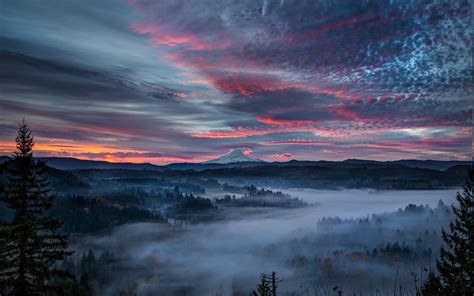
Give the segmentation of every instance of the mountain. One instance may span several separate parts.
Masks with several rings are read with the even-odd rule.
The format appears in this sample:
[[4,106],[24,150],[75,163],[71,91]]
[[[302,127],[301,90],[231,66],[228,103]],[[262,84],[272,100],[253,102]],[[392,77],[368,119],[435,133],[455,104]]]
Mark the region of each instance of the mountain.
[[[161,171],[165,169],[161,166],[159,166],[148,163],[116,163],[104,161],[84,160],[75,158],[59,157],[39,157],[34,159],[44,161],[50,167],[62,170],[90,169],[117,169],[140,170],[157,170]],[[4,156],[0,156],[0,163],[7,161],[11,157]]]
[[257,158],[253,158],[246,154],[247,149],[243,148],[235,148],[237,149],[232,149],[227,153],[215,159],[210,160],[202,163],[205,164],[225,164],[243,162],[265,162]]
[[472,162],[466,161],[447,161],[425,160],[397,160],[399,161],[395,161],[392,163],[400,164],[408,167],[417,168],[426,168],[440,170],[446,170],[452,167],[457,166],[466,166],[472,164]]
[[[367,168],[388,167],[403,167],[440,170],[446,170],[452,167],[465,167],[473,164],[469,161],[447,161],[425,160],[408,160],[386,161],[379,161],[355,159],[350,159],[343,161],[311,161],[291,160],[287,162],[265,162],[259,159],[250,157],[243,152],[247,151],[243,148],[238,149],[234,149],[219,158],[201,163],[174,163],[162,166],[148,163],[115,163],[104,161],[80,160],[82,159],[59,157],[42,157],[38,159],[46,162],[48,166],[62,170],[95,169],[110,169],[141,170],[156,171],[161,172],[171,170],[190,170],[199,171],[230,168],[248,168],[268,166],[275,167],[305,167],[314,166],[330,168],[346,168],[346,169],[363,167]],[[7,156],[0,156],[0,165],[11,158]]]
[[118,169],[141,170],[164,170],[161,166],[154,165],[149,163],[118,163],[103,161],[84,160],[73,158],[51,157],[46,157],[42,158],[38,158],[38,159],[46,162],[48,166],[63,170],[86,169]]
[[348,159],[342,162],[347,164],[368,165],[374,165],[379,164],[390,165],[388,164],[403,166],[413,168],[419,168],[441,170],[446,170],[451,167],[456,166],[464,166],[472,164],[468,161],[451,161],[429,160],[405,159],[393,161],[376,161],[372,160],[352,159]]

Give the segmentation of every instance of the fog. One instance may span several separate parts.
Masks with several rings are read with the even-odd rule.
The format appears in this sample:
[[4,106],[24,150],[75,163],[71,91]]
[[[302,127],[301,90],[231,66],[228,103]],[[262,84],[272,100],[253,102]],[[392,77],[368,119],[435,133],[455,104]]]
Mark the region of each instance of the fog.
[[408,191],[404,190],[392,191],[382,191],[351,189],[347,189],[339,191],[331,190],[295,189],[285,189],[280,191],[282,191],[310,203],[319,203],[320,207],[311,210],[311,214],[318,219],[324,216],[329,217],[338,216],[342,218],[355,218],[360,217],[374,213],[380,213],[394,211],[404,207],[409,204],[419,204],[433,206],[437,206],[439,199],[443,200],[447,204],[451,204],[455,199],[456,189],[445,190],[426,190]]
[[[279,283],[281,295],[331,295],[331,288],[336,285],[358,293],[369,295],[369,279],[363,277],[366,269],[373,274],[376,267],[378,274],[369,278],[376,281],[382,291],[393,285],[393,278],[396,273],[409,273],[409,265],[417,270],[422,267],[410,262],[406,264],[401,259],[395,264],[382,264],[376,260],[350,261],[347,256],[339,263],[338,253],[334,256],[334,250],[340,250],[346,254],[350,252],[364,252],[385,244],[403,240],[415,249],[415,241],[420,235],[424,239],[416,247],[419,252],[425,248],[437,249],[439,244],[439,229],[448,223],[449,217],[430,210],[425,212],[400,214],[395,212],[409,204],[426,205],[436,208],[440,199],[449,204],[453,203],[456,190],[418,191],[381,191],[351,190],[331,191],[300,189],[281,190],[310,203],[309,207],[290,209],[260,208],[240,209],[224,209],[226,219],[216,222],[193,225],[179,225],[173,226],[151,223],[140,223],[124,225],[102,234],[73,236],[73,244],[76,251],[75,260],[79,260],[81,255],[91,249],[98,254],[105,251],[113,252],[118,259],[112,264],[101,269],[109,284],[99,287],[103,295],[116,295],[118,291],[134,293],[141,295],[240,295],[248,295],[258,282],[260,274],[276,271],[283,282]],[[355,218],[364,217],[374,214],[388,213],[382,224],[361,226],[356,221],[321,224],[323,217]],[[326,257],[331,258],[331,271],[328,275],[320,266]],[[352,274],[352,268],[357,274],[352,282],[346,274]],[[343,269],[333,268],[337,264],[345,264]],[[402,278],[406,286],[409,274]],[[337,276],[343,271],[344,277]]]

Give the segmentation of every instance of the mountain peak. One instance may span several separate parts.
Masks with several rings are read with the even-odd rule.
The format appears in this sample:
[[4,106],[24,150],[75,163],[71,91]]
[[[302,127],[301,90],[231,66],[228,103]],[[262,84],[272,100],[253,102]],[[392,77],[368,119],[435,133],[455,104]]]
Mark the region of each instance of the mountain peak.
[[247,148],[237,148],[229,150],[226,154],[225,154],[215,159],[210,160],[202,163],[212,163],[223,164],[241,162],[263,162],[263,161],[257,158],[250,157],[251,150]]

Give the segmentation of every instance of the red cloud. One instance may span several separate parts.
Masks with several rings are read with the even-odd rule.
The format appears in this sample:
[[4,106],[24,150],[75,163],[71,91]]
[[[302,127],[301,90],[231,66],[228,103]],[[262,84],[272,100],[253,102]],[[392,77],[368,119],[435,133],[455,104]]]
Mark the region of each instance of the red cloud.
[[[131,25],[132,30],[140,34],[148,35],[150,40],[154,45],[167,46],[170,50],[163,54],[181,68],[192,68],[200,71],[204,81],[219,90],[228,94],[238,93],[247,97],[259,92],[281,90],[291,88],[295,88],[315,93],[331,95],[339,98],[350,99],[359,98],[347,90],[340,87],[323,85],[320,81],[312,81],[300,82],[284,80],[268,74],[258,74],[271,70],[270,66],[262,64],[262,62],[242,55],[239,51],[233,51],[229,48],[239,49],[239,40],[233,40],[231,36],[227,36],[225,32],[221,32],[216,36],[204,38],[195,33],[184,33],[151,23],[141,22],[136,22]],[[177,50],[172,48],[180,46]],[[260,73],[249,73],[252,71]]]
[[255,74],[237,73],[228,74],[218,73],[207,73],[207,76],[211,84],[218,89],[226,93],[231,94],[237,93],[248,97],[256,93],[266,91],[273,91],[285,88],[282,82],[277,78],[270,75]]
[[277,119],[273,118],[270,116],[262,115],[258,115],[260,116],[256,116],[256,120],[259,122],[269,125],[290,126],[296,126],[313,125],[317,122],[316,121],[310,120],[297,120],[285,119],[287,120],[281,119]]

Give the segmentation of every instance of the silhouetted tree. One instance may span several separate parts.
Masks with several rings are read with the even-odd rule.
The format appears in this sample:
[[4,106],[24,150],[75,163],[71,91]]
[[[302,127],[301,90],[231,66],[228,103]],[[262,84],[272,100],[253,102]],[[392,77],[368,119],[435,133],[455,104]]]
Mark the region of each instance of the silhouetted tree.
[[270,283],[268,279],[267,279],[265,275],[262,275],[260,284],[257,286],[256,290],[252,291],[251,296],[271,296],[271,292]]
[[49,183],[44,174],[46,168],[45,163],[33,160],[33,153],[34,139],[26,123],[23,121],[19,126],[18,134],[16,138],[16,151],[13,159],[6,165],[8,172],[8,181],[1,187],[0,200],[14,211],[14,217],[12,221],[0,224],[0,295],[36,295],[63,291],[58,283],[64,282],[57,279],[67,277],[68,273],[60,269],[58,263],[72,253],[68,251],[68,236],[57,232],[61,225],[59,221],[50,217],[47,212],[53,204],[54,198],[50,193]]
[[80,277],[78,288],[78,290],[80,293],[80,295],[85,296],[93,295],[93,293],[92,289],[89,284],[89,275],[86,273],[82,273]]
[[440,279],[434,272],[430,270],[424,283],[420,290],[421,295],[440,296],[444,295],[443,292],[443,288],[441,284]]
[[277,287],[278,287],[277,283],[282,281],[276,277],[276,272],[272,272],[271,275],[262,274],[261,277],[261,281],[256,290],[252,291],[251,296],[277,296]]
[[455,217],[454,221],[450,223],[450,229],[449,233],[443,229],[442,233],[444,244],[440,251],[440,257],[437,263],[437,268],[439,276],[433,274],[422,287],[423,295],[437,295],[438,288],[441,292],[440,295],[445,295],[470,296],[474,295],[474,196],[473,192],[474,180],[474,170],[472,167],[468,174],[468,178],[462,194],[458,192],[456,198],[459,206],[451,206]]

